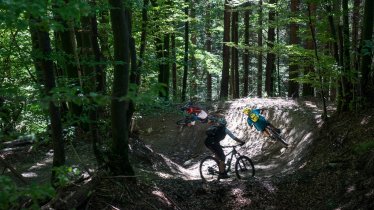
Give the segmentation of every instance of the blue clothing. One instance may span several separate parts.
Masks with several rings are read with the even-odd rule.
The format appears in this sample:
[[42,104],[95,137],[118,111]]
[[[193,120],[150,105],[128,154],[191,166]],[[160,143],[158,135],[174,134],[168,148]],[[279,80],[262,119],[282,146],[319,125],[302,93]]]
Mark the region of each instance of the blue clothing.
[[267,121],[260,113],[261,110],[259,109],[253,109],[248,115],[247,122],[250,126],[254,125],[257,130],[262,132],[263,131],[264,131],[266,127],[269,123]]

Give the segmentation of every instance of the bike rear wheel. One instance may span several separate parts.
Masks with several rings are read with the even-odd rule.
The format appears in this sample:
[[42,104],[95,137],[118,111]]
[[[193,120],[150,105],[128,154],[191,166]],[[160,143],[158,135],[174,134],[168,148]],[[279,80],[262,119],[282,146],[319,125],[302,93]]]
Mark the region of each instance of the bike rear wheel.
[[215,158],[211,156],[206,156],[200,163],[200,168],[199,166],[200,174],[200,175],[204,182],[205,181],[209,182],[211,181],[218,180],[219,172],[218,162]]
[[254,176],[255,174],[255,170],[254,165],[252,161],[249,157],[245,156],[239,156],[241,157],[237,158],[235,165],[235,172],[237,176],[238,179],[248,179]]

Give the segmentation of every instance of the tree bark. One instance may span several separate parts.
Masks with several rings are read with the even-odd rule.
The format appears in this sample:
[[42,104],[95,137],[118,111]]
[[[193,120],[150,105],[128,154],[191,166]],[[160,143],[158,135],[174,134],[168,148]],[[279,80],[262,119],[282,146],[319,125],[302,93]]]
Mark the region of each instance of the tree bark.
[[361,89],[362,95],[364,99],[365,105],[367,107],[374,107],[374,77],[372,73],[373,71],[372,66],[371,68],[372,62],[372,57],[373,51],[370,52],[370,48],[365,46],[366,42],[372,40],[374,16],[374,1],[370,0],[365,0],[364,13],[362,33],[361,52],[361,60],[360,69],[362,77],[361,78]]
[[172,89],[173,99],[176,100],[178,95],[177,80],[177,74],[176,51],[176,45],[175,34],[174,32],[171,36],[171,40],[172,64]]
[[[337,65],[339,64],[339,54],[338,39],[335,24],[333,13],[332,5],[330,4],[329,3],[326,7],[326,11],[327,11],[329,15],[328,16],[329,28],[331,33],[332,43],[331,41],[332,46],[333,56]],[[338,90],[339,84],[336,80],[335,81],[332,77],[330,80],[331,86],[331,91],[330,100],[336,100],[336,97],[339,93],[339,88]]]
[[[274,47],[275,37],[275,29],[274,25],[275,19],[275,11],[272,9],[270,9],[269,14],[269,21],[268,36],[267,34],[268,39],[267,42],[268,50],[266,62],[266,73],[265,90],[268,96],[272,97],[274,94],[274,82],[275,62],[275,55],[272,51]],[[276,0],[270,0],[269,3],[272,4],[276,4]]]
[[[54,153],[53,158],[53,166],[54,168],[62,166],[65,164],[65,157],[64,142],[62,133],[62,129],[61,116],[60,111],[58,107],[51,99],[53,95],[51,91],[56,87],[55,78],[55,74],[53,66],[53,62],[51,59],[51,54],[52,52],[48,30],[37,29],[38,39],[38,45],[43,56],[41,63],[41,66],[43,70],[45,86],[45,95],[50,98],[48,102],[49,114],[50,121],[51,125],[52,136],[53,148]],[[54,187],[57,187],[56,171],[52,169],[51,182]]]
[[[304,83],[303,85],[302,92],[302,96],[307,97],[313,97],[314,95],[314,89],[311,83]],[[310,74],[313,74],[314,70],[314,58],[306,58],[308,64],[304,67],[304,76],[306,76]],[[305,48],[310,51],[314,51],[314,43],[312,38],[307,38],[306,40],[306,44]],[[310,9],[311,15],[312,20],[316,21],[316,5],[315,3],[311,3],[310,5]],[[311,25],[312,28],[309,30],[313,30],[309,33],[315,33],[315,29],[314,25]]]
[[358,38],[359,34],[360,18],[360,10],[361,0],[354,0],[353,10],[352,19],[352,52],[353,50],[352,57],[352,68],[358,75],[359,69],[359,54],[358,47],[359,49]]
[[244,44],[247,48],[244,50],[243,57],[243,96],[246,97],[248,96],[249,92],[249,64],[250,66],[249,59],[249,49],[248,51],[249,43],[249,19],[250,13],[247,9],[244,13],[244,28],[245,26],[244,33]]
[[230,41],[230,23],[231,17],[228,5],[228,0],[225,0],[224,13],[224,27],[223,48],[223,66],[221,79],[220,96],[220,100],[224,100],[228,98],[229,88],[229,82],[230,62],[230,50],[229,46],[225,45]]
[[[299,75],[299,67],[296,63],[296,59],[295,56],[291,55],[290,54],[289,63],[290,61],[289,70],[288,93],[288,97],[295,98],[299,97],[299,84],[295,81],[293,80],[296,79]],[[290,44],[293,45],[299,45],[298,30],[299,28],[298,23],[294,22],[293,21],[290,25]],[[299,10],[299,0],[291,0],[291,13],[292,17],[297,17],[297,14]]]
[[[186,6],[185,11],[186,19],[187,19],[185,23],[184,38],[185,43],[184,48],[184,68],[182,82],[182,102],[186,101],[187,87],[188,68],[189,64],[188,66],[189,45],[189,22],[187,18],[190,16],[188,14],[189,8],[190,7]],[[189,0],[185,0],[186,5],[189,5]]]
[[[61,46],[63,53],[63,61],[61,64],[69,80],[69,85],[72,89],[77,90],[81,89],[81,81],[79,75],[79,69],[77,57],[76,52],[77,54],[77,49],[75,43],[75,37],[73,27],[70,22],[72,20],[66,20],[62,18],[58,12],[58,8],[66,6],[69,2],[68,0],[61,2],[54,0],[54,4],[53,7],[55,8],[54,12],[55,20],[63,26],[63,30],[56,32],[61,39]],[[81,115],[82,110],[82,106],[70,101],[69,103],[70,111],[69,109],[70,115],[73,119],[78,120],[77,117]],[[80,124],[78,121],[78,126]],[[79,92],[74,93],[78,94]]]
[[235,100],[235,98],[239,98],[239,69],[238,62],[239,64],[238,55],[238,48],[237,50],[238,44],[238,18],[239,14],[237,11],[233,11],[235,12],[232,12],[231,34],[231,42],[235,44],[235,46],[231,47],[231,84],[232,96]]
[[134,172],[128,158],[128,124],[127,119],[128,105],[128,101],[124,100],[128,93],[129,79],[130,48],[129,43],[129,27],[127,17],[121,0],[109,0],[110,7],[110,16],[113,33],[114,47],[114,57],[116,62],[114,66],[114,78],[112,92],[111,110],[112,118],[112,140],[113,138],[109,165],[111,172],[116,175],[126,175],[130,176],[134,175]]
[[343,0],[342,2],[343,18],[343,66],[342,83],[343,91],[342,100],[342,104],[340,112],[343,112],[348,111],[352,109],[351,104],[353,101],[352,79],[350,75],[351,75],[350,64],[350,39],[349,35],[350,35],[349,31],[348,6],[348,0]]
[[[206,51],[210,53],[211,51],[212,53],[212,34],[210,30],[211,13],[210,12],[211,8],[211,4],[209,1],[206,10],[205,31],[206,35],[206,39],[205,43]],[[208,69],[205,66],[205,70],[207,73],[207,101],[210,102],[212,101],[212,76]]]
[[262,18],[263,14],[262,9],[262,0],[260,0],[259,3],[259,16],[258,23],[259,27],[258,32],[258,40],[257,40],[259,51],[260,49],[258,56],[258,65],[257,84],[257,95],[258,97],[262,97],[262,83],[263,65],[263,57],[262,50],[263,42],[262,27],[263,23],[261,22],[263,21]]

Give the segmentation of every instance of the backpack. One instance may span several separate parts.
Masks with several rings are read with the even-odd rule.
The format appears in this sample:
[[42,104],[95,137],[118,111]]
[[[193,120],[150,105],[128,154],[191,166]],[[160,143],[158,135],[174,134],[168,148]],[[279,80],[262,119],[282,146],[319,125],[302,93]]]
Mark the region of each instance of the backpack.
[[226,135],[225,126],[213,125],[215,126],[211,126],[207,129],[206,133],[208,137],[208,138],[212,138],[216,141],[220,141],[224,139]]

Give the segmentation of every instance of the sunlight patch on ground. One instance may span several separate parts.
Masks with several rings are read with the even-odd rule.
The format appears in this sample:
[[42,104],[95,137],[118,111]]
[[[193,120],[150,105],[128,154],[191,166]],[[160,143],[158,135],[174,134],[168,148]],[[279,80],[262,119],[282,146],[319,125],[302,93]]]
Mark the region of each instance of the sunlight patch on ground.
[[22,173],[22,176],[28,178],[35,177],[39,176],[35,173],[33,172],[26,172]]
[[172,204],[163,192],[158,189],[155,190],[154,191],[153,189],[152,194],[158,197],[159,199],[160,200],[169,206],[173,205]]
[[370,119],[372,116],[365,116],[362,120],[360,124],[363,125],[365,125],[369,123]]
[[167,179],[173,178],[173,175],[161,172],[156,172],[157,175],[162,178]]
[[41,169],[42,168],[46,166],[51,163],[52,163],[53,159],[52,160],[53,156],[53,150],[49,150],[45,155],[46,155],[46,158],[40,162],[38,162],[34,165],[29,168],[29,170]]
[[356,190],[356,186],[354,185],[348,187],[346,192],[349,193],[350,193]]
[[168,165],[170,169],[173,173],[178,174],[177,176],[186,180],[190,180],[200,178],[198,170],[190,170],[183,167],[177,164],[163,154],[159,154],[164,160],[167,165]]

